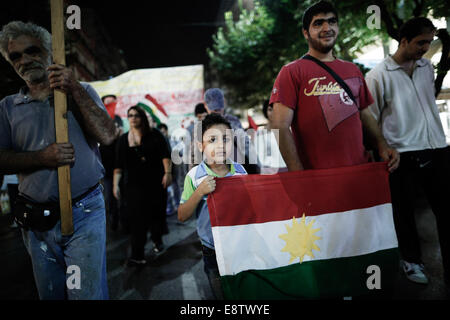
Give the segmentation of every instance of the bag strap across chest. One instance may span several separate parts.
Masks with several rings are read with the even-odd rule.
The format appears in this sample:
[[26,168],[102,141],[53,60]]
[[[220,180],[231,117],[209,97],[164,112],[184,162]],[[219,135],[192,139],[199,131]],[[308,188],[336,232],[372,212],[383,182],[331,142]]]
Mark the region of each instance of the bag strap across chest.
[[306,54],[301,58],[304,59],[309,60],[314,62],[328,72],[339,84],[346,92],[355,104],[357,107],[358,105],[352,91],[351,90],[345,82],[340,76],[336,74],[336,72],[324,63],[316,58],[311,56],[311,55]]

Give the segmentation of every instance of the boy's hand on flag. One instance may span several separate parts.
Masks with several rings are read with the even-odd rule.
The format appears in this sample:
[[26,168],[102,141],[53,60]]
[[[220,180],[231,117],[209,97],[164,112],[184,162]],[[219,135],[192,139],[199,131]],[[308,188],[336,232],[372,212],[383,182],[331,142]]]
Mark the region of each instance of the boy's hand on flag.
[[198,187],[197,189],[201,195],[206,195],[214,191],[216,187],[216,183],[214,177],[212,176],[207,176]]

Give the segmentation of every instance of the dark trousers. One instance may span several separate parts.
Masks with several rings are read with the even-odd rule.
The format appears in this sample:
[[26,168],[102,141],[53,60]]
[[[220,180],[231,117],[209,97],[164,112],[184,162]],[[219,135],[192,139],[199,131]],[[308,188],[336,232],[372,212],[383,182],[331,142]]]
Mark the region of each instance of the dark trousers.
[[12,214],[15,210],[15,203],[18,193],[18,184],[9,184],[7,186],[9,199],[10,199],[11,212]]
[[118,228],[119,220],[119,206],[118,202],[114,196],[113,195],[113,178],[111,177],[105,177],[103,181],[104,191],[105,204],[106,210],[107,215],[109,215],[112,229],[115,230]]
[[399,245],[399,249],[404,260],[415,263],[421,263],[421,257],[420,244],[414,216],[414,200],[417,193],[417,188],[421,187],[425,193],[429,204],[436,218],[437,227],[443,262],[446,277],[450,277],[450,232],[447,230],[450,225],[450,203],[448,198],[449,194],[450,174],[450,163],[449,148],[408,152],[401,153],[401,159],[399,168],[390,175],[390,182],[394,219]]
[[204,270],[208,278],[209,283],[213,294],[216,300],[224,300],[223,295],[222,288],[220,280],[220,274],[218,268],[216,257],[215,250],[214,250],[202,245],[202,249],[204,265]]
[[[166,228],[165,213],[167,198],[165,189],[157,187],[150,189],[146,189],[139,187],[131,187],[133,186],[127,188],[126,192],[127,196],[127,207],[129,219],[131,235],[132,259],[140,260],[144,259],[145,253],[144,249],[147,239],[147,233],[150,229],[152,241],[156,244],[162,244],[162,236]],[[163,211],[164,215],[160,212]]]

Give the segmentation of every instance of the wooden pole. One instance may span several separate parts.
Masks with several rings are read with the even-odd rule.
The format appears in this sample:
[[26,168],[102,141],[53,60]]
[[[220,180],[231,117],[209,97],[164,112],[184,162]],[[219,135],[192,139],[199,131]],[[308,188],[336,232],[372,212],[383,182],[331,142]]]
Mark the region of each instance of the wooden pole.
[[[70,176],[70,165],[58,167],[58,181],[60,205],[61,217],[61,231],[62,235],[69,235],[73,234],[73,227],[72,210]],[[51,0],[51,15],[52,35],[53,57],[54,64],[66,65],[65,56],[64,29],[64,19],[63,0]],[[69,142],[68,132],[67,111],[67,100],[65,92],[54,90],[54,109],[55,119],[56,143],[65,143]]]

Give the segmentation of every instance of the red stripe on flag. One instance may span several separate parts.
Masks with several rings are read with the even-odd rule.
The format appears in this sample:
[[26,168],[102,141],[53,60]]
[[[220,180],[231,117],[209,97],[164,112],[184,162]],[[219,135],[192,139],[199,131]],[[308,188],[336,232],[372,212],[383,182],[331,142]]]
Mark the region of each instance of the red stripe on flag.
[[150,94],[146,94],[145,97],[147,99],[151,101],[157,108],[159,110],[167,117],[169,117],[164,108],[158,103],[156,99],[151,96]]
[[339,168],[290,172],[281,173],[274,175],[250,175],[216,179],[217,183],[215,191],[209,195],[207,200],[212,226],[227,226],[278,221],[301,217],[304,212],[306,216],[313,216],[322,214],[340,212],[370,207],[391,202],[388,176],[387,165],[384,161],[383,163],[370,163],[357,166]]

